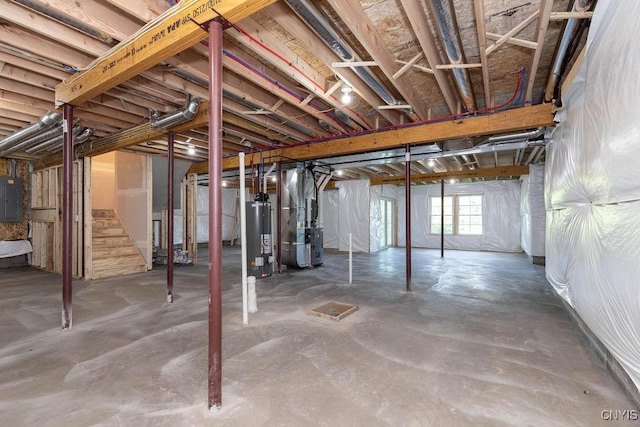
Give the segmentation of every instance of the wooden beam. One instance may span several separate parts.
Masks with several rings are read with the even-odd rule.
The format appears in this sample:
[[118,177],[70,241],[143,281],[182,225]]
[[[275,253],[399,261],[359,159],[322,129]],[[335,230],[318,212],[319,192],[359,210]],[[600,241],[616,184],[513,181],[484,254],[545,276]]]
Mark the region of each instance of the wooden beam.
[[519,33],[530,24],[539,17],[539,11],[536,11],[533,13],[523,21],[517,25],[512,29],[495,41],[492,45],[488,47],[486,51],[487,56],[505,43],[514,36]]
[[[407,144],[420,145],[446,140],[468,137],[510,132],[544,126],[550,126],[554,124],[551,104],[541,104],[533,106],[518,108],[488,115],[456,119],[448,121],[403,127],[356,136],[331,139],[327,141],[263,151],[262,154],[264,163],[274,163],[281,159],[309,160],[327,157],[383,150],[402,147]],[[238,156],[223,159],[223,169],[238,169]],[[191,166],[190,173],[205,173],[207,169],[206,163],[198,163]],[[259,153],[254,153],[254,162],[258,162],[260,158]],[[250,164],[251,156],[247,155],[245,159],[246,164]]]
[[398,71],[400,67],[395,61],[395,55],[387,46],[373,23],[365,13],[359,2],[338,0],[328,0],[328,2],[338,14],[354,35],[377,64],[388,79],[389,79],[406,102],[412,106],[415,113],[424,121],[427,117],[429,107],[422,97],[418,96],[408,79],[402,78],[394,80],[394,74]]
[[485,108],[489,108],[490,92],[490,86],[489,71],[486,50],[487,46],[485,24],[485,16],[483,0],[474,0],[474,7],[479,47],[479,51],[482,68],[483,85],[484,93]]
[[[505,43],[514,45],[531,49],[537,49],[537,43],[532,41],[517,38],[513,37],[509,37],[505,42]],[[487,31],[486,36],[487,39],[496,41],[501,39],[504,36],[499,34],[488,32]]]
[[[339,59],[338,55],[322,42],[319,37],[308,28],[298,17],[291,13],[291,9],[283,2],[277,2],[267,7],[266,11],[270,16],[274,20],[289,32],[296,37],[297,42],[307,50],[314,53],[314,56],[326,66],[329,68],[331,63]],[[371,106],[374,107],[382,103],[381,99],[368,85],[364,84],[360,77],[351,69],[347,68],[342,68],[333,70],[339,79],[349,84],[362,99]],[[401,113],[394,111],[379,111],[380,115],[393,124],[397,124],[401,123]],[[327,94],[331,94],[329,90]]]
[[538,45],[531,58],[527,77],[528,77],[525,88],[525,103],[530,105],[532,101],[533,91],[537,71],[540,61],[547,30],[549,23],[549,18],[553,5],[553,0],[541,0],[538,20],[536,32],[536,40]]
[[68,103],[76,105],[81,104],[144,71],[161,61],[178,53],[206,38],[208,33],[198,26],[218,17],[218,12],[231,22],[235,23],[270,4],[276,0],[194,0],[184,1],[173,7],[172,11],[154,21],[134,37],[122,42],[90,65],[88,69],[69,78],[56,87],[56,106]]
[[591,19],[593,15],[592,11],[576,11],[572,12],[550,12],[550,20],[553,21],[557,20],[576,19]]
[[443,70],[438,69],[437,66],[443,64],[440,53],[435,39],[431,31],[428,20],[422,2],[413,0],[401,0],[402,5],[425,55],[442,93],[445,101],[451,113],[456,113],[457,109],[458,95],[452,86],[450,82],[448,74]]
[[[467,170],[451,171],[439,173],[432,173],[411,175],[411,182],[425,182],[438,181],[451,178],[461,179],[470,178],[485,178],[489,177],[493,178],[500,177],[519,176],[529,174],[529,166],[507,166],[507,167]],[[378,177],[370,179],[370,185],[404,185],[406,176],[402,175],[383,177]]]

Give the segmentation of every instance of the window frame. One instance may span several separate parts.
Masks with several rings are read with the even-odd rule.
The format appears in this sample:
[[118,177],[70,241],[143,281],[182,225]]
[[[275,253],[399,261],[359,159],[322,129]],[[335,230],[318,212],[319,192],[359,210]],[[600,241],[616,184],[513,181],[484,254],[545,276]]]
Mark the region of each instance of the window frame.
[[[444,232],[445,236],[465,236],[469,237],[478,236],[483,236],[485,231],[485,211],[484,202],[485,198],[483,193],[457,193],[453,194],[448,194],[443,197],[446,199],[451,197],[452,203],[452,215],[445,215],[445,218],[451,216],[453,224],[452,231],[451,233]],[[480,197],[481,214],[479,215],[466,214],[462,215],[460,213],[460,197]],[[479,216],[481,219],[481,233],[460,233],[460,217],[470,217]],[[430,195],[428,205],[429,209],[428,214],[428,235],[440,235],[441,231],[435,232],[432,231],[432,218],[435,216],[440,217],[440,211],[434,213],[434,199],[441,200],[441,195],[436,196]],[[439,210],[441,205],[438,202],[437,206]],[[474,206],[470,204],[469,206]]]

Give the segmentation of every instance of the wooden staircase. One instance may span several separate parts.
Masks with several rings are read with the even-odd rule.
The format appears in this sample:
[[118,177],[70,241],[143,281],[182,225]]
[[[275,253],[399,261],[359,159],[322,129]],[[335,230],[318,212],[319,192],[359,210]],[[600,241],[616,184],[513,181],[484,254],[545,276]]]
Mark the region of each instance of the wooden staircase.
[[92,214],[93,218],[92,239],[92,279],[123,275],[147,271],[146,264],[144,259],[123,225],[114,210],[93,209]]

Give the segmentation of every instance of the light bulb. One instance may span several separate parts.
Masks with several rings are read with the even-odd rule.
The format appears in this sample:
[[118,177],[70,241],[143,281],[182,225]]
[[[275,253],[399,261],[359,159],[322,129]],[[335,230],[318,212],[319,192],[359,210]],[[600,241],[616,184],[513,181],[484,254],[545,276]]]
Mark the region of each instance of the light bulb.
[[452,178],[450,179],[449,180],[449,184],[454,184],[456,183],[456,179]]
[[430,168],[431,166],[431,168],[435,166],[435,161],[433,159],[429,159],[427,163]]
[[227,186],[227,182],[225,181],[222,182],[222,187],[226,187]]
[[343,175],[343,171],[342,170],[338,170],[337,173],[338,176],[342,176]]
[[341,90],[343,94],[341,98],[341,102],[346,105],[350,103],[352,99],[351,93],[352,89],[348,84],[344,84],[341,89]]
[[271,180],[272,182],[276,182],[277,180],[277,179],[276,175],[272,175],[274,176],[271,176]]
[[195,153],[195,147],[193,145],[189,145],[188,148],[188,154],[190,155],[194,155]]

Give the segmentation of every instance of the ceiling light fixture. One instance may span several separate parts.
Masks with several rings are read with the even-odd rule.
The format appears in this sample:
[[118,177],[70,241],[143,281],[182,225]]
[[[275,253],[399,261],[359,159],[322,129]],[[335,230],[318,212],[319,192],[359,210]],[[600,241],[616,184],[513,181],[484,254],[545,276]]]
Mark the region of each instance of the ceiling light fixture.
[[222,187],[226,187],[227,186],[227,182],[223,180],[222,183]]
[[194,145],[190,144],[189,143],[188,150],[188,154],[190,155],[194,155],[195,153],[195,149]]
[[456,179],[452,178],[450,179],[449,180],[449,184],[454,184],[456,183]]
[[428,167],[433,168],[435,165],[435,160],[433,159],[429,159],[427,163]]
[[271,178],[272,182],[276,182],[277,180],[277,179],[276,175],[272,175]]
[[352,89],[349,85],[345,83],[342,87],[341,90],[343,94],[341,98],[341,102],[345,105],[348,105],[352,100],[352,94],[351,96]]
[[341,170],[339,170],[336,172],[338,176],[342,176],[343,175],[343,171]]

